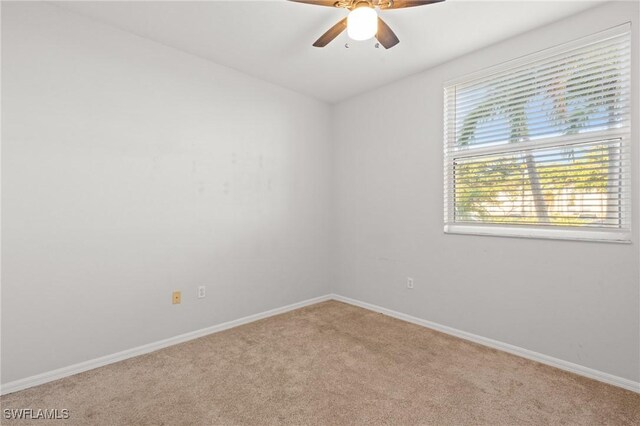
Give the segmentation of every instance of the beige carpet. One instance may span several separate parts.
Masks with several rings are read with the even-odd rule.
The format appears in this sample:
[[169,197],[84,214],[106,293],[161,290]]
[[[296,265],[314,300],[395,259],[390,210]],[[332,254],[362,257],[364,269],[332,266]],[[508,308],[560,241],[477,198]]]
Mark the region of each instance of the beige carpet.
[[[212,424],[221,425],[319,424],[326,425],[366,424],[505,425],[552,424],[640,425],[640,395],[352,306],[330,301],[260,321],[37,387],[1,397],[2,408],[67,408],[71,419],[50,422],[54,424],[101,425],[135,424],[174,425]],[[1,424],[29,424],[25,420]],[[41,425],[48,423],[39,419],[31,423]]]

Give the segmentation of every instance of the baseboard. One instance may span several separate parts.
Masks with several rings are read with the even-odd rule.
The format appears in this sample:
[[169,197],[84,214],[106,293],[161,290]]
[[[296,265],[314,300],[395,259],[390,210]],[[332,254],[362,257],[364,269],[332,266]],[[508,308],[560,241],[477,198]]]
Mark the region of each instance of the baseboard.
[[198,330],[116,353],[7,383],[0,387],[0,394],[4,395],[56,380],[76,374],[158,350],[170,346],[229,329],[259,320],[332,299],[377,312],[402,320],[480,344],[583,376],[635,392],[640,393],[640,382],[636,382],[573,363],[502,342],[480,336],[375,305],[335,294],[331,294],[310,299]]
[[226,330],[262,319],[287,312],[324,301],[331,300],[331,295],[325,295],[303,301],[234,320],[176,336],[116,353],[69,366],[3,384],[0,388],[0,394],[4,395],[56,380],[127,359],[152,352],[170,346]]
[[567,361],[502,342],[463,331],[385,308],[357,300],[335,294],[332,294],[332,299],[377,312],[402,320],[480,344],[489,347],[513,354],[527,359],[535,361],[592,379],[629,390],[635,392],[640,393],[640,383]]

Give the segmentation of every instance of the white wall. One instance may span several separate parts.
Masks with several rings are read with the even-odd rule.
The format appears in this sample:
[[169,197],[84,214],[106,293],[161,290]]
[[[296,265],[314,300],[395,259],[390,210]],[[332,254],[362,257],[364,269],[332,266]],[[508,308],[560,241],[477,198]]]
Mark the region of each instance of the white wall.
[[[330,109],[327,105],[214,64],[44,4],[2,2],[2,267],[2,384],[11,381],[327,293],[330,153],[329,127]],[[171,306],[171,291],[183,290],[182,305]],[[207,298],[196,299],[196,286],[207,285]]]
[[[482,336],[498,340],[635,381],[640,379],[640,316],[638,226],[634,226],[633,245],[452,235],[443,234],[443,84],[448,80],[629,21],[633,21],[633,82],[638,83],[638,2],[605,5],[479,51],[339,104],[334,111],[335,165],[334,187],[335,193],[335,293],[350,297]],[[638,189],[638,123],[636,119],[632,132],[634,148],[634,188]],[[633,98],[634,117],[638,117],[638,87],[636,83]],[[405,282],[407,275],[415,279],[415,289],[407,290]],[[638,225],[638,200],[636,196],[633,220]]]

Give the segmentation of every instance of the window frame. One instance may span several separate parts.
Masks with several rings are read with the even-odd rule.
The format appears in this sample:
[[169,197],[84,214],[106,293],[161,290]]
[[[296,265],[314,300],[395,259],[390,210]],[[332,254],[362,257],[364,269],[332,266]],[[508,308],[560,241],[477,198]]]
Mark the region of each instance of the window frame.
[[[622,146],[631,148],[631,127],[635,118],[633,114],[634,108],[632,104],[629,114],[630,124],[625,128],[596,131],[550,137],[509,146],[509,144],[462,149],[449,153],[449,147],[455,146],[456,131],[450,132],[449,126],[452,118],[456,118],[455,95],[450,93],[456,86],[469,83],[475,80],[488,78],[539,61],[607,40],[607,39],[631,33],[631,23],[627,23],[566,43],[530,54],[445,82],[444,87],[444,156],[444,233],[452,234],[569,240],[604,242],[631,243],[632,231],[632,204],[634,196],[632,173],[633,152],[629,151],[629,164],[621,173],[621,180],[627,179],[630,185],[623,185],[620,210],[624,218],[623,227],[616,229],[582,229],[576,226],[570,227],[543,225],[532,225],[477,223],[451,221],[450,209],[455,209],[454,193],[454,181],[451,177],[450,171],[456,159],[474,157],[490,154],[505,154],[511,152],[522,152],[529,149],[556,148],[576,144],[619,139]],[[634,88],[632,68],[629,80],[631,93]],[[449,104],[451,96],[454,102]],[[448,107],[453,105],[453,111]]]

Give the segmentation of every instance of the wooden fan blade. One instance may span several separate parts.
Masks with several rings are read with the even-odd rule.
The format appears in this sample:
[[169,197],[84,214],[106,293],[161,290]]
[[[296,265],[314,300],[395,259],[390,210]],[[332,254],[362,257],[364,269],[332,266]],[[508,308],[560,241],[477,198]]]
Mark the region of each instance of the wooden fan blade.
[[384,4],[384,3],[380,4],[380,9],[398,9],[412,7],[422,6],[440,2],[445,0],[388,0],[388,3]]
[[347,18],[345,17],[332,27],[319,38],[313,45],[315,47],[324,47],[333,40],[344,31],[347,27]]
[[380,18],[378,18],[378,30],[376,36],[377,39],[384,48],[388,49],[394,46],[399,43],[399,40],[395,34],[387,24]]
[[292,2],[302,3],[321,6],[336,7],[335,5],[337,0],[288,0]]

